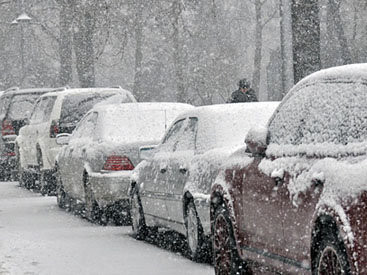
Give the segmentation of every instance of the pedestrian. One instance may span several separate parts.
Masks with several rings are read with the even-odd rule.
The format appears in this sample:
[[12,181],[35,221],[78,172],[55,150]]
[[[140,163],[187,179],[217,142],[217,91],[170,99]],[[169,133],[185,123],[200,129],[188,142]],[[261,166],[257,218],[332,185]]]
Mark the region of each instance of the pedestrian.
[[234,91],[231,95],[231,96],[227,102],[228,103],[250,102],[256,102],[258,101],[254,90],[251,87],[250,82],[246,79],[241,79],[238,84],[239,86],[238,90]]

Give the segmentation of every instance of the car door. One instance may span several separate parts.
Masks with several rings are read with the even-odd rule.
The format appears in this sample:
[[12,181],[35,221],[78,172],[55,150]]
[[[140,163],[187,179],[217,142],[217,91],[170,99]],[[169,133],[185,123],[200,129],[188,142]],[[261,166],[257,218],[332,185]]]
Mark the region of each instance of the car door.
[[56,97],[41,97],[37,102],[31,116],[29,125],[25,126],[21,131],[21,145],[23,152],[28,152],[22,156],[25,164],[28,166],[31,165],[38,166],[37,153],[37,148],[39,144],[40,137],[42,137],[42,133],[49,132],[48,126],[48,122]]
[[[302,131],[309,112],[310,101],[303,93],[298,93],[284,101],[271,120],[268,129],[268,139],[269,143],[265,158],[254,154],[252,163],[243,171],[237,171],[234,177],[243,178],[241,187],[242,197],[242,206],[244,210],[239,225],[241,230],[245,237],[246,243],[243,244],[243,250],[247,258],[257,261],[263,261],[276,270],[282,270],[285,264],[297,264],[294,257],[289,252],[289,248],[285,246],[286,240],[292,237],[284,233],[285,224],[285,219],[288,213],[290,201],[288,187],[290,183],[290,175],[296,169],[301,169],[303,166],[297,166],[297,160],[293,157],[284,157],[284,147],[297,146],[300,142],[302,138]],[[296,213],[292,213],[289,217],[295,217]]]
[[155,150],[154,156],[149,161],[144,169],[146,175],[150,177],[145,177],[141,180],[140,193],[142,203],[145,215],[154,219],[158,223],[164,225],[168,222],[168,212],[166,202],[165,192],[168,178],[168,172],[170,155],[174,152],[174,147],[176,143],[184,125],[185,119],[180,119],[174,123],[168,131],[160,145]]
[[186,122],[183,129],[180,134],[177,141],[173,147],[173,151],[169,157],[169,167],[167,171],[167,179],[164,194],[168,211],[168,218],[172,224],[184,224],[183,209],[183,194],[186,181],[190,172],[189,165],[195,153],[196,145],[196,138],[198,122],[198,118],[194,117],[189,117]]
[[84,165],[87,159],[88,151],[92,150],[94,139],[94,133],[98,117],[98,113],[94,112],[91,112],[82,119],[73,133],[73,136],[68,147],[68,151],[65,153],[69,155],[69,161],[67,165],[69,173],[67,176],[68,185],[73,196],[82,200],[84,199],[84,190],[83,181],[84,169]]

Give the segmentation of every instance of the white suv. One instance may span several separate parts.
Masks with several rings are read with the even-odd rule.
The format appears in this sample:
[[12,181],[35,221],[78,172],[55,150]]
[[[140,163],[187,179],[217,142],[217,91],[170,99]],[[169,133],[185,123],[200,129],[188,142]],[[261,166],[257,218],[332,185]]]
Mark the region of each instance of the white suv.
[[[62,146],[56,143],[56,135],[62,133],[72,133],[78,121],[96,104],[113,96],[115,101],[124,102],[136,102],[136,100],[130,92],[120,88],[83,88],[81,89],[69,89],[64,91],[47,93],[40,97],[36,104],[30,119],[29,124],[20,129],[19,135],[16,140],[16,153],[18,161],[19,184],[29,188],[39,187],[42,194],[55,192],[55,158]],[[34,185],[39,178],[39,186]]]

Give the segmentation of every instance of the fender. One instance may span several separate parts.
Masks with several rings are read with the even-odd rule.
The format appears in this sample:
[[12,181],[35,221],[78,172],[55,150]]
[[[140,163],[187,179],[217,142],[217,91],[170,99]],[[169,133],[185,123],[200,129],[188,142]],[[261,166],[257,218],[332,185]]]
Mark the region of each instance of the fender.
[[[336,207],[330,205],[324,204],[318,204],[312,219],[312,225],[311,240],[313,240],[315,235],[319,220],[323,217],[328,217],[334,221],[338,229],[340,235],[344,243],[349,260],[351,258],[353,262],[350,263],[350,267],[353,274],[359,274],[359,258],[357,253],[355,253],[355,249],[358,245],[355,240],[350,223],[350,216],[342,205],[336,205]],[[312,244],[311,242],[310,249],[312,249]],[[311,250],[310,253],[311,256]]]

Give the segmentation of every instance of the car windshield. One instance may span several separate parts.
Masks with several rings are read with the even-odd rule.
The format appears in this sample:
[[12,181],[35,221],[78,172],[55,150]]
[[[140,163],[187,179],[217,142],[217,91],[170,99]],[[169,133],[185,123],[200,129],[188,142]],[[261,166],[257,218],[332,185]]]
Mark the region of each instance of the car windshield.
[[66,96],[62,105],[60,120],[60,125],[66,125],[71,126],[76,124],[95,104],[112,96],[117,94],[117,92],[111,91],[104,91],[97,93],[91,93],[75,94]]
[[39,97],[41,95],[37,94],[23,94],[21,95],[15,95],[11,101],[7,117],[12,120],[22,120],[26,118],[29,118],[33,109],[35,103]]

